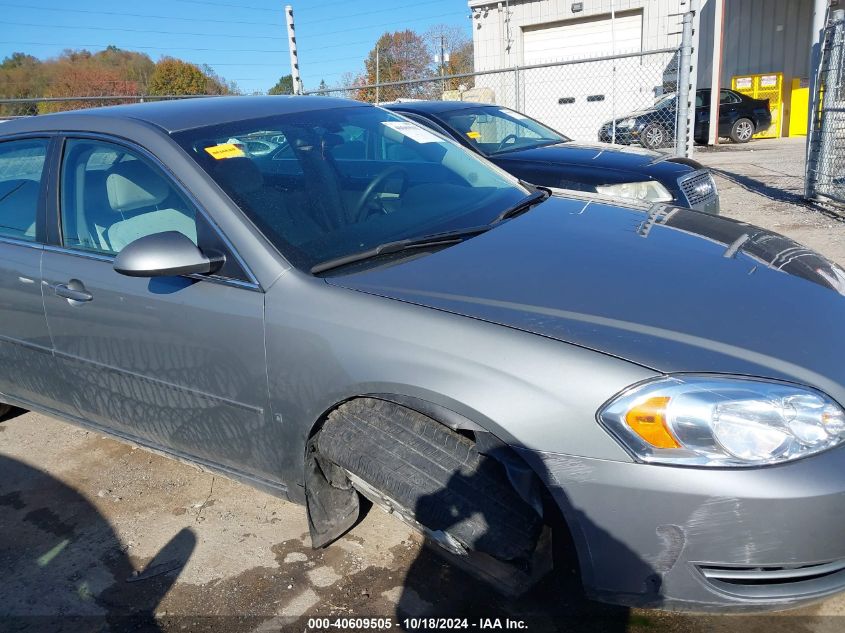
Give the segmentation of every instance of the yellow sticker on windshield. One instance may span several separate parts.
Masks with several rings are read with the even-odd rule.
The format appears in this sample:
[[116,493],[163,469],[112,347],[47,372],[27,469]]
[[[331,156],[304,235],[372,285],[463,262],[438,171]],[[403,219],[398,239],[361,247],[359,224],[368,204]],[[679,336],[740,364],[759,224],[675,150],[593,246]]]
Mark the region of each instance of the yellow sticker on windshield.
[[239,157],[244,157],[245,153],[241,147],[231,143],[225,143],[227,144],[222,144],[205,148],[205,151],[211,155],[214,158],[218,160]]
[[466,136],[473,139],[477,139],[480,138],[481,134],[479,132],[475,131],[470,131],[466,133]]

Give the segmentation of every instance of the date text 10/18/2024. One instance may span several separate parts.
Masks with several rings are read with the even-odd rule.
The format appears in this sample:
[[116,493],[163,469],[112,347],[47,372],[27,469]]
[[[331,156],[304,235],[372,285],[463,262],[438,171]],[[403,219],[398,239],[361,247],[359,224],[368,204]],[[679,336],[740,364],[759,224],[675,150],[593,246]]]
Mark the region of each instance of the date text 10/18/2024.
[[480,618],[476,619],[460,618],[452,618],[420,617],[418,618],[405,618],[395,623],[393,618],[309,618],[307,625],[307,630],[390,630],[398,623],[405,630],[430,629],[457,630],[524,630],[528,628],[527,623],[523,620],[507,618]]

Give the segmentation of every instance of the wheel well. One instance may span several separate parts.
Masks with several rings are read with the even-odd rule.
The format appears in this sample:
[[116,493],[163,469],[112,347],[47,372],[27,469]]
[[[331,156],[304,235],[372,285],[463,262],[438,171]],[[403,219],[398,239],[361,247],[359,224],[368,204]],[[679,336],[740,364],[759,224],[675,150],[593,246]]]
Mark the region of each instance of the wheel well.
[[[492,460],[501,467],[507,476],[500,481],[510,488],[512,496],[521,499],[525,505],[539,515],[542,523],[554,529],[554,564],[560,562],[569,568],[578,567],[570,527],[542,479],[530,464],[498,437],[473,421],[445,407],[413,397],[388,394],[369,394],[343,400],[324,414],[311,430],[309,443],[316,447],[317,456],[328,462],[342,462],[341,467],[353,465],[354,455],[337,455],[330,446],[321,448],[319,435],[328,422],[346,410],[359,406],[372,406],[365,403],[380,402],[385,406],[394,407],[396,412],[410,411],[435,423],[456,438],[469,442],[478,453]],[[325,481],[330,485],[338,483],[329,477]],[[338,444],[348,444],[348,437]],[[309,483],[306,478],[306,494]],[[354,487],[348,479],[349,487]]]

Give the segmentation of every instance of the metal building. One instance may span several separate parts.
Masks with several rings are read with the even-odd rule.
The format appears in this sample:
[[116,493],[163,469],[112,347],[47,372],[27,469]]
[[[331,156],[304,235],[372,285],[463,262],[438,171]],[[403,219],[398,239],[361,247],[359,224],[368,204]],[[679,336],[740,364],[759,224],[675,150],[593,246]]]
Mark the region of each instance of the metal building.
[[[476,69],[481,71],[573,59],[674,48],[680,45],[682,15],[690,10],[693,0],[470,0]],[[720,85],[770,98],[776,121],[769,135],[806,134],[806,106],[810,58],[812,0],[722,0],[724,4],[723,40]],[[697,71],[698,89],[711,87],[716,6],[723,3],[717,0],[699,0],[699,62]],[[654,83],[654,96],[660,96],[660,78],[648,76],[645,80]],[[595,90],[585,79],[583,90],[585,94]]]

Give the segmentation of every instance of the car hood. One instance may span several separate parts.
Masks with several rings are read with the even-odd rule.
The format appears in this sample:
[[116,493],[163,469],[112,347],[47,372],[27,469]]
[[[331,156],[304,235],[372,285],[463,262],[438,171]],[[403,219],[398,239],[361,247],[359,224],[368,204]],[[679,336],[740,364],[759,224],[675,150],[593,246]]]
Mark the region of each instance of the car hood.
[[512,161],[555,164],[588,165],[595,169],[625,171],[632,170],[647,174],[654,167],[659,165],[661,170],[675,168],[678,176],[689,171],[689,167],[700,168],[698,163],[681,158],[666,158],[662,154],[641,148],[599,143],[586,143],[573,141],[542,147],[511,151],[491,156],[491,160],[505,166]]
[[784,237],[750,225],[686,209],[656,205],[650,209],[617,206],[597,197],[586,197],[554,198],[482,235],[436,253],[366,271],[325,279],[331,284],[491,322],[599,351],[663,372],[713,372],[765,376],[810,384],[845,402],[845,335],[845,272],[821,256]]

